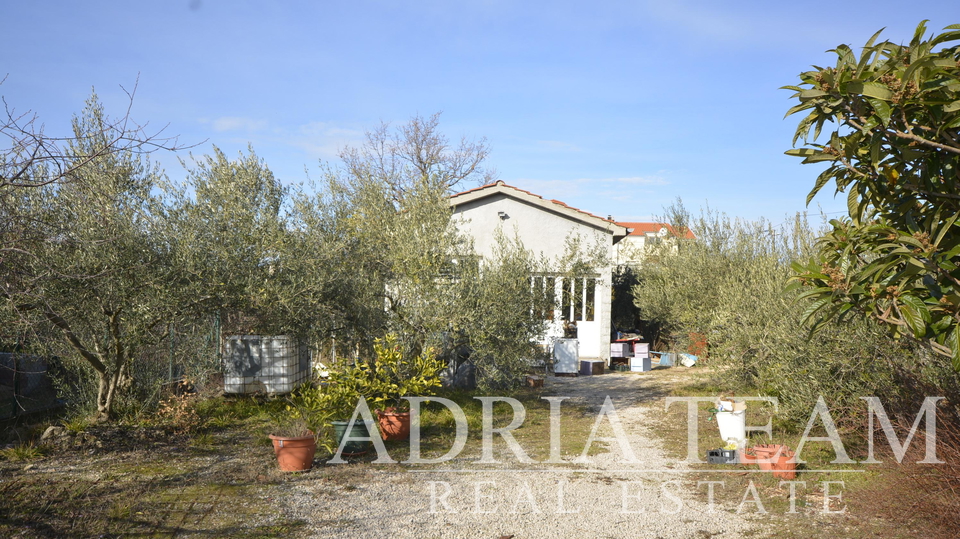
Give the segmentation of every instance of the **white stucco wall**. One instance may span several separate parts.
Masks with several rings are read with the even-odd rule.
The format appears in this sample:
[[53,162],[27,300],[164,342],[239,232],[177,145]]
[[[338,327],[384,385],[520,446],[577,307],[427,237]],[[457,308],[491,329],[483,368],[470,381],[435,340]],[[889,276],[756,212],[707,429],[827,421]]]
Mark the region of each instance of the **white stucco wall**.
[[[495,235],[498,228],[509,238],[518,237],[526,249],[549,260],[556,260],[564,254],[568,237],[580,235],[583,247],[591,247],[598,243],[606,249],[608,261],[616,261],[612,234],[607,230],[574,219],[557,211],[551,211],[542,205],[521,200],[502,193],[497,193],[458,205],[454,210],[453,218],[461,232],[473,239],[475,251],[482,256],[492,256],[496,242]],[[595,292],[595,318],[599,332],[599,345],[593,349],[581,347],[580,356],[608,360],[610,352],[609,334],[610,330],[612,266],[595,269],[598,276]],[[498,212],[503,212],[506,218],[501,218]]]
[[624,238],[617,244],[615,249],[616,255],[616,263],[623,265],[639,265],[643,257],[646,237],[643,235],[629,235]]
[[[556,259],[563,255],[568,237],[579,233],[585,245],[594,245],[596,241],[605,244],[611,244],[611,238],[608,232],[571,219],[560,214],[547,211],[543,208],[502,194],[495,194],[490,196],[458,206],[454,211],[454,217],[460,230],[474,239],[474,246],[477,253],[483,256],[490,256],[493,252],[495,232],[499,227],[508,238],[519,237],[524,246],[536,254],[545,256],[549,259]],[[498,212],[505,212],[506,219],[499,218]]]

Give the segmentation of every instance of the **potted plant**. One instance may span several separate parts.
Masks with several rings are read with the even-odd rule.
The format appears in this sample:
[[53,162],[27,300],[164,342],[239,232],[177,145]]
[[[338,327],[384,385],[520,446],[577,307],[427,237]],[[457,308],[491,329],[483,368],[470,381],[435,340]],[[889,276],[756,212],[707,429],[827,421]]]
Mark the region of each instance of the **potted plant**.
[[[342,367],[337,369],[331,369],[329,379],[302,386],[293,394],[289,408],[295,408],[301,411],[306,422],[315,433],[318,443],[331,453],[336,452],[349,424],[350,419],[359,399],[369,389],[369,376],[362,367]],[[369,442],[350,441],[341,453],[350,456],[364,453],[369,450]],[[373,425],[361,421],[355,422],[350,437],[364,437],[371,431]]]
[[316,441],[314,433],[310,428],[301,411],[297,409],[291,409],[288,405],[287,410],[274,418],[277,426],[269,437],[272,442],[276,458],[281,471],[305,471],[311,469],[316,450]]
[[428,396],[433,394],[435,388],[440,386],[439,374],[445,366],[432,349],[428,349],[415,357],[405,353],[396,334],[388,334],[382,339],[377,340],[374,347],[376,358],[368,373],[370,382],[366,392],[376,408],[381,435],[384,440],[405,440],[409,438],[410,424],[409,402],[402,398],[408,396]]

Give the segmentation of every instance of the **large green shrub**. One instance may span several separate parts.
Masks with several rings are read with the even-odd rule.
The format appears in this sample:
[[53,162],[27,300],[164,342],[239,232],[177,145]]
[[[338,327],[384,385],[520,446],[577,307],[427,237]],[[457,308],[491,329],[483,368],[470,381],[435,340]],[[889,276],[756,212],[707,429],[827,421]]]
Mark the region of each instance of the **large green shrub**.
[[901,408],[909,413],[920,388],[940,394],[956,394],[956,376],[951,373],[948,362],[916,348],[914,344],[893,339],[881,328],[867,320],[829,323],[813,335],[803,322],[808,304],[798,300],[798,291],[787,289],[791,262],[810,253],[817,234],[801,216],[777,226],[764,221],[748,222],[708,212],[691,221],[698,238],[665,243],[652,262],[647,263],[640,269],[640,283],[632,290],[643,319],[659,321],[667,337],[681,343],[691,331],[707,335],[711,361],[721,369],[720,380],[732,390],[780,397],[781,407],[778,418],[785,426],[803,427],[818,396],[822,394],[843,425],[852,428],[865,426],[862,396],[880,396],[895,410]]

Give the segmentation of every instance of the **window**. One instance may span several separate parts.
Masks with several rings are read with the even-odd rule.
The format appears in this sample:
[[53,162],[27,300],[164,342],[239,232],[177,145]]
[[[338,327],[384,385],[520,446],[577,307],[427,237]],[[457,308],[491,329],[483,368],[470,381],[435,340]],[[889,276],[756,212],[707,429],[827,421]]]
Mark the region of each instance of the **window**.
[[557,278],[552,276],[535,276],[531,278],[531,285],[535,303],[538,307],[538,313],[541,318],[545,320],[553,320],[555,315],[556,303],[556,292]]
[[560,279],[563,286],[561,319],[565,321],[595,321],[596,284],[598,280],[594,277],[579,277],[567,280]]

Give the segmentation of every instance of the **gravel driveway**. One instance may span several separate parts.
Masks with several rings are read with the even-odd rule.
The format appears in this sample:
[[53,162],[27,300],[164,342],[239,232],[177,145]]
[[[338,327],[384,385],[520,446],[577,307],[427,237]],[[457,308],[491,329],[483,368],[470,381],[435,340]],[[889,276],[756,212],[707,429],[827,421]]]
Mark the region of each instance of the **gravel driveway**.
[[[617,443],[607,444],[608,451],[591,456],[589,463],[573,463],[571,457],[561,464],[523,464],[506,451],[503,441],[495,437],[495,446],[503,451],[502,465],[479,465],[475,459],[457,459],[438,465],[390,465],[357,473],[346,464],[344,481],[321,480],[297,482],[280,501],[290,517],[309,521],[313,537],[374,538],[610,538],[643,537],[683,538],[740,537],[758,529],[759,523],[725,509],[711,512],[705,502],[700,502],[688,483],[685,462],[664,458],[659,439],[647,420],[662,413],[665,379],[682,374],[683,369],[670,369],[676,372],[657,371],[643,374],[617,373],[575,378],[547,377],[544,395],[569,396],[570,400],[598,411],[609,394],[637,462],[626,463]],[[611,435],[610,421],[604,420],[597,436]]]

